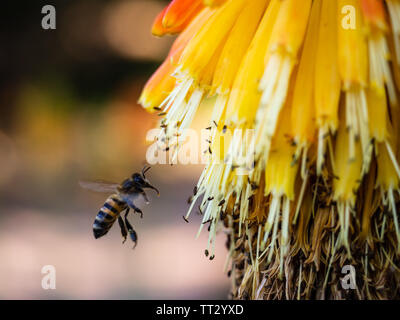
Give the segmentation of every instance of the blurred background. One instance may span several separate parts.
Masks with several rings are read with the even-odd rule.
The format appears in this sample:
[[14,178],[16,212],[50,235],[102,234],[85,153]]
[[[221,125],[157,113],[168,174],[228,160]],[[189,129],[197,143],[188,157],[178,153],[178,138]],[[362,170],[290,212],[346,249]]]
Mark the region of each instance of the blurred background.
[[[157,39],[150,35],[152,21],[167,2],[152,0],[106,0],[26,1],[2,1],[0,24],[0,299],[226,299],[229,292],[229,280],[223,272],[226,253],[224,233],[219,234],[215,260],[209,261],[204,255],[207,232],[195,239],[201,218],[194,213],[188,225],[181,218],[188,208],[187,199],[191,194],[203,167],[202,165],[155,165],[148,173],[149,180],[160,189],[161,197],[149,192],[150,205],[137,201],[144,213],[144,219],[134,214],[130,218],[139,236],[138,246],[133,251],[128,240],[123,246],[118,226],[113,227],[107,236],[95,241],[92,231],[93,220],[108,194],[97,194],[81,189],[78,180],[100,180],[120,182],[144,166],[147,146],[145,139],[147,131],[157,127],[157,116],[147,114],[137,103],[141,89],[167,53],[173,38]],[[41,28],[42,8],[46,3],[56,7],[56,30],[45,30]],[[41,285],[42,277],[41,270],[44,265],[53,265],[56,269],[56,290],[44,290]],[[195,126],[200,126],[202,114]]]

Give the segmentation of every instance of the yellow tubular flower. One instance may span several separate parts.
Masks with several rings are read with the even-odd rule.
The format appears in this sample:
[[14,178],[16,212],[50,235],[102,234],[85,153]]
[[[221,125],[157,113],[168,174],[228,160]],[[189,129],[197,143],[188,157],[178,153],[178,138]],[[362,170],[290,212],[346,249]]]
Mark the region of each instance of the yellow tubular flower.
[[221,5],[227,1],[228,0],[203,0],[203,3],[207,6],[212,7],[216,7]]
[[[317,41],[314,40],[318,37],[319,25],[321,17],[321,0],[316,0],[312,8],[311,14],[306,37],[304,42],[304,46],[298,69],[294,91],[293,104],[291,114],[291,120],[292,134],[294,138],[294,141],[298,146],[297,156],[305,147],[306,151],[309,145],[313,141],[315,133],[315,112],[314,95],[315,61],[315,53],[317,49]],[[304,152],[306,155],[307,151]]]
[[[255,119],[261,95],[258,89],[258,80],[262,75],[265,56],[267,50],[272,29],[278,15],[281,4],[281,0],[272,0],[269,4],[247,53],[242,62],[232,88],[227,105],[226,118],[226,125],[231,128],[236,128],[244,130],[250,128]],[[247,199],[251,194],[251,187],[240,176],[234,187],[225,191],[228,195],[233,192],[239,195],[243,186],[244,188],[243,192],[246,196],[241,199]],[[224,169],[222,185],[222,190],[224,190],[229,186],[228,181],[232,180],[231,176],[236,174],[231,165],[228,164]],[[247,218],[248,203],[245,201],[240,207],[240,226]],[[232,159],[236,156],[235,151],[235,146],[239,145],[235,139],[228,150],[229,155]],[[258,184],[262,173],[258,171],[253,173],[252,177]],[[242,201],[239,197],[235,200],[237,205]],[[238,138],[243,137],[238,134]]]
[[[386,144],[382,142],[377,145],[377,161],[379,170],[377,177],[377,185],[382,191],[383,203],[387,199],[389,210],[393,215],[394,226],[398,243],[397,244],[397,252],[400,253],[400,229],[397,211],[398,211],[395,198],[395,190],[399,190],[400,176],[400,169],[396,160],[394,159],[399,147],[399,138],[396,134],[393,126],[389,124],[388,131],[389,138],[385,140]],[[383,226],[382,233],[386,226]]]
[[344,126],[340,126],[339,129],[336,141],[335,154],[335,177],[333,186],[335,200],[339,200],[344,202],[348,202],[351,204],[355,204],[356,192],[360,183],[362,162],[362,155],[360,143],[357,142],[355,146],[355,154],[351,155],[348,148],[349,140],[348,138],[349,134]]
[[191,21],[194,16],[203,8],[202,1],[200,0],[174,0],[168,7],[162,19],[162,24],[164,28],[168,29],[177,25],[183,24],[187,21]]
[[249,126],[253,123],[259,103],[260,95],[258,89],[258,80],[262,76],[264,63],[264,59],[272,31],[281,3],[279,0],[272,0],[269,5],[267,10],[260,24],[247,53],[241,64],[230,95],[227,110],[227,120],[238,126],[244,119],[248,119],[247,126]]
[[201,27],[203,23],[209,19],[213,12],[207,9],[202,11],[175,41],[166,60],[147,83],[139,99],[139,103],[143,105],[149,112],[159,111],[162,104],[167,98],[176,84],[176,79],[171,75],[175,72],[176,65],[182,53],[188,42],[198,31]]
[[[192,38],[185,49],[179,62],[181,68],[180,72],[196,80],[215,54],[221,43],[226,37],[239,15],[246,1],[244,0],[236,0],[234,1],[229,1],[221,7],[215,10],[218,10],[203,27],[196,36]],[[214,31],[218,29],[218,33]]]
[[[294,185],[298,166],[297,162],[293,161],[293,156],[295,149],[288,138],[290,129],[282,125],[283,129],[279,128],[279,131],[274,138],[269,159],[265,171],[266,178],[265,179],[265,195],[273,194],[279,197],[285,195],[290,200],[294,200],[295,195],[294,192]],[[288,116],[284,114],[282,121],[289,120]]]
[[182,32],[190,23],[197,15],[201,10],[203,8],[203,4],[201,0],[175,0],[168,6],[158,15],[153,24],[152,30],[152,34],[156,36],[162,36],[166,34],[174,34]]
[[139,99],[139,103],[147,110],[150,112],[154,112],[159,110],[159,105],[164,101],[175,86],[176,80],[172,75],[173,71],[174,70],[170,60],[166,60],[158,69],[150,79],[148,82]]
[[215,69],[211,91],[210,95],[217,93],[218,95],[215,106],[215,110],[210,123],[214,122],[219,123],[224,113],[227,101],[241,62],[257,29],[260,20],[270,0],[255,0],[250,5],[246,6],[240,14],[231,31],[222,51]]
[[399,182],[399,177],[397,173],[391,157],[385,145],[381,143],[378,146],[379,153],[377,157],[378,165],[380,169],[378,173],[377,179],[377,183],[386,193],[390,190],[397,190]]
[[[277,132],[273,139],[271,150],[265,170],[265,195],[271,195],[271,205],[269,210],[267,223],[265,224],[264,237],[261,249],[265,248],[266,243],[269,237],[272,227],[279,223],[279,219],[281,208],[282,212],[281,257],[281,273],[283,269],[282,261],[287,254],[289,249],[288,245],[289,237],[289,224],[290,202],[294,200],[295,195],[294,193],[295,183],[298,167],[297,161],[292,160],[296,149],[288,138],[290,135],[290,129],[283,124],[290,123],[290,107],[285,107],[282,113],[278,128]],[[274,227],[269,252],[268,260],[271,260],[274,250],[277,227]]]
[[345,245],[350,255],[350,249],[348,239],[348,234],[350,226],[350,210],[354,206],[359,185],[360,185],[362,173],[362,150],[360,142],[356,142],[354,148],[353,153],[350,153],[349,142],[350,144],[350,134],[344,125],[340,125],[337,135],[335,150],[335,157],[334,161],[335,165],[335,177],[333,185],[333,194],[334,200],[338,202],[338,210],[340,221],[341,231],[340,240],[342,245]]
[[292,0],[282,1],[271,35],[265,59],[266,63],[264,74],[260,81],[259,87],[262,92],[261,100],[256,119],[256,139],[261,142],[256,144],[256,155],[257,159],[261,155],[263,159],[267,159],[269,151],[271,139],[275,131],[278,118],[282,107],[286,98],[291,75],[296,61],[298,57],[298,53],[303,41],[307,25],[312,2],[311,0],[300,1]]
[[394,84],[390,70],[389,62],[390,56],[388,45],[386,39],[388,28],[387,24],[385,20],[385,16],[383,0],[362,0],[362,8],[364,13],[367,29],[370,70],[370,83],[372,88],[382,93],[385,89],[385,84],[387,87],[390,99],[392,104],[397,104]]
[[316,113],[316,123],[319,130],[318,137],[318,149],[317,172],[320,176],[324,160],[324,156],[326,149],[326,135],[330,132],[335,133],[338,126],[338,112],[341,83],[338,69],[337,24],[336,14],[337,10],[337,5],[336,1],[322,0],[321,19],[319,30],[318,45],[316,56],[315,69],[314,94]]
[[[361,8],[358,0],[338,0],[338,33],[339,55],[339,68],[342,80],[344,84],[344,90],[350,90],[353,86],[355,89],[366,86],[367,82],[368,66],[367,48],[365,40]],[[350,16],[348,17],[349,21],[345,20],[343,12],[346,12],[347,9]],[[351,17],[356,17],[355,22]]]
[[[232,297],[239,299],[400,299],[400,275],[400,224],[398,212],[400,207],[400,0],[175,0],[157,17],[154,29],[159,35],[182,31],[165,61],[145,86],[140,101],[148,111],[160,111],[162,132],[159,138],[164,139],[177,155],[179,144],[202,102],[208,99],[214,105],[209,117],[206,156],[209,160],[195,188],[186,220],[194,208],[198,208],[203,218],[198,234],[205,228],[209,233],[205,254],[212,260],[215,255],[216,236],[222,224],[228,236],[225,270],[232,278]],[[338,267],[347,264],[356,267],[356,290],[345,290],[340,286]]]
[[[339,62],[339,69],[343,85],[343,89],[346,93],[346,124],[349,129],[349,146],[351,158],[355,158],[355,140],[360,138],[362,146],[362,152],[364,156],[364,164],[367,168],[370,160],[370,151],[369,147],[370,139],[368,128],[368,108],[365,96],[365,87],[367,86],[368,68],[368,62],[367,45],[365,40],[363,20],[359,0],[338,0],[338,40]],[[344,13],[349,14],[344,19]]]
[[368,109],[369,113],[369,118],[374,120],[369,122],[369,126],[372,138],[373,138],[378,142],[383,142],[387,141],[388,135],[387,126],[388,116],[387,99],[385,91],[378,91],[374,88],[367,89],[367,102],[369,106],[372,106]]
[[398,0],[386,0],[386,4],[387,4],[390,16],[390,20],[392,25],[392,31],[394,44],[395,48],[395,52],[396,56],[397,66],[400,66],[400,1]]
[[[245,0],[232,0],[213,10],[213,13],[197,32],[195,37],[191,38],[184,49],[178,63],[175,73],[178,80],[175,87],[163,103],[163,112],[167,112],[167,117],[163,120],[162,125],[165,129],[166,140],[171,141],[174,135],[180,136],[184,129],[189,127],[198,107],[209,90],[213,77],[215,68],[225,43],[228,35],[240,14],[246,2]],[[181,141],[186,137],[184,135],[180,137]],[[179,148],[179,139],[176,144]],[[214,31],[219,29],[219,33]]]
[[215,72],[213,83],[214,90],[219,94],[225,94],[229,92],[234,81],[237,71],[245,53],[246,53],[251,41],[258,26],[261,18],[270,0],[254,0],[243,9],[231,31],[218,62]]

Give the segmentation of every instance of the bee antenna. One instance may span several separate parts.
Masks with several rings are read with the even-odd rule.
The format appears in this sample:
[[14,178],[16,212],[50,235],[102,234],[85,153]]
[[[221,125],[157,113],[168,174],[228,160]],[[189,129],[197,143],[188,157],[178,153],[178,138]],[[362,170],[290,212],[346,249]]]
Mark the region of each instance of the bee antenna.
[[145,165],[142,170],[142,175],[145,179],[145,173],[152,167],[148,166],[150,167],[146,167],[146,165]]

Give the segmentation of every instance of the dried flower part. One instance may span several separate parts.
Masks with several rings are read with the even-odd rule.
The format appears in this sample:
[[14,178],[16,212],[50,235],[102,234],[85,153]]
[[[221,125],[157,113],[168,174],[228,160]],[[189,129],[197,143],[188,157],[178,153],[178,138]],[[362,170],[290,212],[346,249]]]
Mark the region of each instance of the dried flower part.
[[[400,227],[399,222],[400,138],[400,0],[263,0],[189,1],[173,1],[156,21],[161,34],[170,33],[172,29],[182,31],[165,62],[146,85],[140,101],[146,109],[162,111],[161,126],[168,142],[189,127],[202,102],[213,96],[214,109],[210,116],[209,163],[204,170],[196,187],[186,219],[198,203],[203,219],[199,232],[206,226],[210,232],[206,250],[209,259],[214,258],[215,234],[223,228],[228,235],[228,257],[226,267],[232,280],[232,297],[240,299],[381,299],[400,298]],[[352,267],[355,272],[352,290],[346,290],[342,282],[344,266]],[[246,129],[252,129],[254,134],[247,138]],[[176,152],[180,146],[178,140],[174,145]]]

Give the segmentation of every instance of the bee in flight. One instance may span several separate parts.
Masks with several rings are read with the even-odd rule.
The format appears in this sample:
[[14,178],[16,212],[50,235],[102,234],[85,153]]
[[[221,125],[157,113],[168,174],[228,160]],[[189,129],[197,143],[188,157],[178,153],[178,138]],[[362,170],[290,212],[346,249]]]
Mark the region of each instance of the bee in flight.
[[[147,204],[150,203],[144,190],[145,188],[149,188],[155,190],[159,196],[159,191],[149,183],[145,176],[146,172],[151,168],[145,166],[140,173],[135,173],[129,178],[125,180],[120,184],[100,182],[89,182],[81,181],[80,184],[83,188],[98,192],[112,193],[107,199],[95,218],[93,226],[93,232],[96,239],[105,236],[117,219],[120,227],[123,239],[123,243],[125,242],[128,234],[136,247],[137,242],[137,234],[128,220],[128,216],[130,209],[132,209],[143,217],[143,213],[133,202],[139,195],[143,196]],[[121,216],[124,210],[125,211],[124,220]]]

